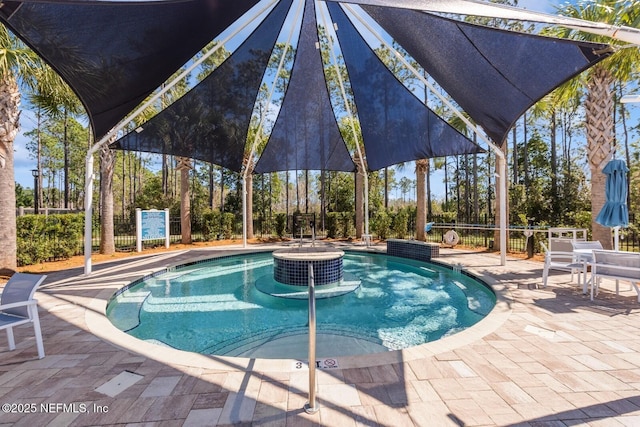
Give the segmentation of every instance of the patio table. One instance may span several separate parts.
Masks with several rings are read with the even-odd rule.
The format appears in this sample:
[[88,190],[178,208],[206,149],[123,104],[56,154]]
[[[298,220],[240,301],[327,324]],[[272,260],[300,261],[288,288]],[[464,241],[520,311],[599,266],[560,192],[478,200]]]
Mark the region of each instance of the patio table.
[[[587,269],[589,264],[593,262],[593,249],[574,249],[573,252],[576,262],[582,265],[582,274],[583,294],[587,294],[588,290],[588,286],[592,279],[590,278],[587,282]],[[580,276],[578,280],[580,284]]]
[[[593,253],[594,249],[574,249],[573,252],[577,263],[582,264],[582,274],[583,278],[582,282],[583,286],[583,294],[587,294],[589,286],[594,278],[590,277],[587,281],[587,269],[594,261],[594,257]],[[619,295],[619,280],[616,279],[616,294]],[[603,252],[621,252],[619,251],[611,250],[607,250],[597,249],[598,251]]]

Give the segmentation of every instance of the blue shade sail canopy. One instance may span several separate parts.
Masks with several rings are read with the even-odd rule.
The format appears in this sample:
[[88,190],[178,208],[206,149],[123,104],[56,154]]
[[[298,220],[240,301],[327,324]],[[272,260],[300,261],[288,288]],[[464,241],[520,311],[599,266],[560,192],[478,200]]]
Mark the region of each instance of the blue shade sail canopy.
[[394,0],[380,0],[383,6],[362,5],[363,9],[396,40],[487,134],[496,144],[501,145],[515,121],[528,109],[552,90],[613,53],[608,45],[538,36],[476,25],[417,11],[394,8]]
[[[85,105],[97,139],[105,134],[220,33],[259,2],[256,0],[103,1],[85,0],[3,1],[0,20],[62,75]],[[502,142],[510,126],[526,109],[558,85],[610,55],[607,45],[540,37],[469,24],[426,13],[394,8],[394,0],[377,0],[381,6],[362,6],[447,92],[457,104],[497,142]],[[264,27],[205,80],[155,118],[142,125],[140,133],[126,135],[115,147],[201,159],[236,171],[242,168],[251,111],[261,78],[267,66],[266,60],[285,21],[283,17],[293,0],[278,1]],[[480,152],[481,148],[469,140],[431,111],[383,65],[336,2],[328,1],[328,9],[338,25],[337,35],[347,68],[362,132],[368,169],[375,170],[401,162],[426,158]],[[260,171],[306,168],[345,170],[353,165],[345,155],[344,141],[336,133],[335,117],[329,114],[325,88],[318,83],[323,69],[306,37],[317,40],[317,29],[307,16],[286,96],[262,161],[257,164]]]
[[306,1],[298,43],[291,75],[280,111],[268,141],[255,167],[255,172],[260,173],[289,170],[319,170],[354,171],[355,167],[339,130],[330,100],[323,70],[323,65],[320,50],[314,1]]
[[619,159],[612,159],[603,169],[603,173],[607,175],[606,179],[605,192],[606,198],[604,206],[596,218],[596,222],[607,227],[628,227],[629,223],[627,200],[627,174],[629,170],[624,161]]
[[327,5],[332,18],[337,25],[337,35],[347,68],[360,122],[368,166],[369,170],[378,170],[397,163],[419,159],[438,157],[454,154],[467,154],[483,152],[483,149],[456,130],[432,111],[402,84],[380,60],[355,28],[337,3],[330,2]]
[[213,1],[209,0],[112,2],[108,1],[63,1],[49,0],[45,2],[31,1],[3,1],[0,10],[0,20],[55,69],[76,93],[87,110],[96,139],[101,138],[198,52],[260,0]]
[[112,148],[119,149],[169,154],[202,160],[225,167],[236,172],[241,170],[246,141],[254,105],[272,50],[293,0],[282,0],[270,13],[237,50],[203,80],[190,91],[139,128],[131,132],[112,144]]

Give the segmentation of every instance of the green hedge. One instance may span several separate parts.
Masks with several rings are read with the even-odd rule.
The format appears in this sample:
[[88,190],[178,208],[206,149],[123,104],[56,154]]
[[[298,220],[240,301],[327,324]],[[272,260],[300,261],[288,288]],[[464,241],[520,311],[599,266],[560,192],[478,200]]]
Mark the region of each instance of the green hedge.
[[285,233],[286,223],[287,218],[286,214],[282,213],[278,213],[275,218],[276,222],[276,233],[279,238],[283,237]]
[[393,217],[391,224],[391,228],[398,238],[404,239],[408,234],[409,212],[405,209],[400,209]]
[[336,238],[340,237],[345,238],[355,235],[355,228],[354,223],[356,214],[348,212],[332,212],[327,214],[325,224],[327,231],[327,238]]
[[225,213],[221,214],[219,210],[206,210],[202,216],[203,237],[205,241],[209,241],[217,239],[218,237],[222,237],[229,240],[233,234],[233,227],[235,219],[235,215],[232,213]]
[[47,261],[67,259],[82,252],[83,244],[84,220],[84,214],[79,214],[26,215],[17,217],[17,262],[19,266],[34,264]]
[[379,210],[376,214],[372,222],[372,228],[376,233],[379,239],[387,239],[390,235],[391,231],[392,217],[384,210]]

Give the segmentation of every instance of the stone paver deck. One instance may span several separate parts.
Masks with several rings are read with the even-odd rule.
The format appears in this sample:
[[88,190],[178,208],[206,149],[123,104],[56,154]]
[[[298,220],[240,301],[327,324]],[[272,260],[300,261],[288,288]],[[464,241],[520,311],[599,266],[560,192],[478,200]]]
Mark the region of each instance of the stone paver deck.
[[[5,336],[0,337],[0,425],[53,426],[124,425],[196,426],[221,425],[299,426],[514,426],[640,426],[640,306],[633,291],[613,292],[614,283],[606,284],[595,302],[588,299],[566,273],[551,274],[548,288],[536,288],[541,281],[542,263],[512,259],[500,267],[498,255],[442,249],[441,262],[458,265],[493,285],[500,297],[494,313],[474,327],[446,339],[402,351],[338,359],[340,369],[319,372],[319,412],[310,416],[302,410],[307,398],[307,372],[296,370],[291,360],[277,360],[207,357],[142,343],[116,330],[104,317],[105,302],[117,288],[155,270],[232,250],[232,248],[175,252],[95,265],[92,277],[83,277],[81,268],[51,273],[37,294],[47,357],[38,359],[31,327],[16,328],[17,349],[9,353]],[[114,398],[95,390],[115,378]]]

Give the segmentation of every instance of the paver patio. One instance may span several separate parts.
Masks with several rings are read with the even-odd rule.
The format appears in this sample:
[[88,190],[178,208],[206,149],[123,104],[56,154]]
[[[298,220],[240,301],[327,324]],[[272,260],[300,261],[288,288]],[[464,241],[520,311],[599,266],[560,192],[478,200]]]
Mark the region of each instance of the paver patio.
[[[621,296],[612,292],[613,283],[606,285],[593,303],[576,284],[569,284],[570,274],[552,274],[547,288],[540,288],[543,263],[509,258],[506,266],[500,266],[498,255],[442,248],[440,262],[461,266],[494,286],[500,297],[494,313],[472,328],[439,341],[401,351],[338,359],[340,369],[319,371],[319,413],[309,416],[302,408],[307,399],[308,372],[295,369],[292,360],[277,360],[207,357],[143,343],[115,330],[104,317],[105,302],[117,288],[155,270],[201,257],[206,258],[240,248],[228,247],[175,252],[96,264],[92,277],[83,277],[81,268],[51,273],[36,295],[39,302],[46,357],[39,361],[31,327],[16,328],[17,351],[9,352],[5,336],[0,337],[0,404],[16,404],[0,413],[0,425],[54,426],[121,425],[179,425],[352,426],[361,425],[406,426],[489,425],[558,426],[640,426],[640,309],[635,293],[622,284]],[[120,374],[130,378],[129,372],[141,378],[112,397],[95,390]]]

